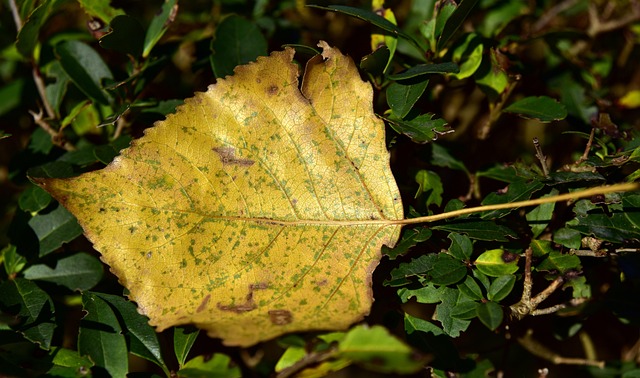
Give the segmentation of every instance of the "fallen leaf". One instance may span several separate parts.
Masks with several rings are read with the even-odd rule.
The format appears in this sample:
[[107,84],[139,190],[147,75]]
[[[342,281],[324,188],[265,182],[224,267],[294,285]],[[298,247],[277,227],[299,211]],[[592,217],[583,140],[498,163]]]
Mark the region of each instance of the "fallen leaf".
[[298,67],[292,63],[294,50],[289,48],[235,69],[235,75],[219,81],[203,93],[198,93],[165,120],[149,129],[106,168],[69,179],[33,179],[73,213],[104,260],[130,293],[129,297],[160,331],[176,325],[193,323],[228,345],[250,345],[289,332],[345,329],[368,314],[372,301],[371,274],[379,262],[381,245],[394,246],[399,236],[403,211],[399,193],[389,166],[389,154],[385,147],[384,123],[373,114],[371,86],[362,81],[352,60],[321,41],[323,53],[308,61],[301,87],[298,83]]

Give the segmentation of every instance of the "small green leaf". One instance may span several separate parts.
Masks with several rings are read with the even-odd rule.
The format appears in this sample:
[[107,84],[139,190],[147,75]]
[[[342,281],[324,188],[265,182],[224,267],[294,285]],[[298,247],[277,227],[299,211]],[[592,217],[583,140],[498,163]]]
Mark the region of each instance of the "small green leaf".
[[499,95],[503,93],[509,84],[509,78],[500,66],[494,49],[490,49],[488,54],[483,54],[482,62],[476,71],[473,76],[476,82],[479,86],[487,95],[491,101],[496,101]]
[[360,64],[360,68],[369,73],[375,76],[378,76],[383,74],[388,63],[390,59],[390,52],[387,46],[381,46],[380,48],[362,58]]
[[394,248],[390,248],[384,245],[382,247],[382,253],[388,257],[393,260],[399,256],[403,255],[411,248],[418,244],[427,240],[432,236],[432,232],[429,228],[425,227],[419,227],[411,229],[404,229],[401,239]]
[[9,244],[3,248],[0,252],[0,261],[4,266],[6,272],[9,277],[13,276],[21,271],[25,266],[27,261],[25,257],[19,254],[18,254],[16,246]]
[[216,353],[211,358],[205,360],[205,356],[197,356],[189,361],[177,372],[178,376],[186,378],[200,378],[204,377],[209,378],[238,378],[242,376],[240,368],[233,363],[230,357],[224,354]]
[[432,284],[427,284],[420,288],[416,289],[412,289],[402,288],[398,289],[398,296],[404,304],[412,298],[416,298],[416,302],[420,303],[433,304],[442,301],[443,289],[447,287],[441,286],[438,287]]
[[436,336],[445,334],[440,327],[426,320],[420,318],[414,317],[407,313],[404,313],[404,323],[405,329],[408,334],[412,334],[414,332],[419,331],[427,333],[431,333]]
[[41,289],[33,282],[22,278],[14,278],[16,279],[6,281],[0,284],[0,308],[3,312],[16,315],[20,320],[19,324],[11,326],[11,328],[23,334],[26,339],[38,344],[44,349],[49,349],[50,347],[56,325],[53,318],[53,314],[55,311],[53,302],[47,293]]
[[556,251],[552,251],[545,260],[535,267],[538,270],[550,270],[548,271],[556,270],[562,273],[572,270],[580,270],[581,266],[580,259],[576,255],[563,253]]
[[123,15],[125,14],[123,10],[111,7],[110,4],[111,0],[78,0],[78,2],[90,18],[97,18],[101,20],[107,24],[111,22],[112,19],[119,15]]
[[143,47],[143,38],[144,30],[141,24],[135,19],[127,15],[119,15],[112,19],[110,23],[111,31],[102,37],[99,42],[103,48],[112,50],[129,55],[136,59],[141,56]]
[[497,329],[502,322],[504,314],[501,306],[494,302],[489,301],[489,302],[479,304],[477,308],[477,313],[478,317],[483,324],[488,328],[493,331]]
[[[482,202],[482,205],[491,205],[508,203],[530,199],[533,194],[534,193],[544,188],[544,184],[538,181],[529,182],[525,181],[517,181],[510,184],[506,193],[499,194],[495,192],[488,194]],[[481,217],[483,219],[493,219],[503,217],[516,209],[504,209],[502,210],[496,210],[483,213]]]
[[417,198],[423,194],[427,193],[426,206],[428,207],[433,204],[440,206],[442,202],[442,195],[444,190],[442,184],[440,177],[435,172],[426,170],[421,170],[416,173],[415,180],[419,186],[415,198]]
[[52,358],[52,364],[54,365],[51,369],[47,371],[47,376],[54,377],[78,377],[83,375],[82,372],[88,372],[90,368],[94,366],[93,362],[86,356],[80,356],[77,351],[64,348],[52,348],[49,353]]
[[199,334],[199,330],[197,328],[190,326],[183,327],[174,327],[174,352],[179,364],[180,368],[184,367],[186,360],[191,349]]
[[388,78],[392,80],[404,80],[414,78],[425,75],[433,74],[455,73],[459,72],[459,68],[457,64],[453,62],[444,62],[446,63],[423,64],[419,64],[412,67],[402,72],[393,75],[389,75]]
[[461,295],[461,293],[456,289],[448,287],[442,287],[441,303],[436,306],[436,311],[434,317],[434,319],[440,322],[445,333],[449,336],[454,338],[459,337],[461,332],[465,331],[470,326],[470,320],[455,318],[450,315],[454,307],[461,303],[471,301],[466,297]]
[[537,119],[542,122],[549,122],[566,118],[567,112],[566,107],[554,99],[546,96],[542,96],[538,97],[526,97],[511,104],[502,111],[517,114],[525,118],[532,118]]
[[446,253],[439,253],[432,269],[426,274],[425,279],[428,282],[438,285],[448,285],[457,283],[466,276],[467,268],[463,262]]
[[304,346],[289,346],[285,351],[280,358],[276,364],[274,368],[275,372],[280,372],[285,369],[293,365],[307,356],[307,352]]
[[[539,205],[530,211],[526,214],[526,218],[530,225],[532,232],[534,238],[539,236],[545,229],[551,220],[555,206],[555,202],[551,202],[553,203],[548,203]],[[547,195],[540,197],[543,198],[553,196],[558,194],[558,190],[554,189]]]
[[487,297],[490,301],[499,302],[508,296],[512,290],[516,281],[515,275],[504,275],[495,278],[491,284],[487,294]]
[[535,239],[531,240],[530,246],[532,249],[532,253],[534,257],[542,257],[548,254],[553,250],[551,241],[546,240],[542,240]]
[[408,346],[390,334],[387,329],[381,326],[375,326],[369,327],[365,325],[361,325],[355,327],[348,331],[344,338],[338,345],[338,354],[342,357],[347,358],[364,367],[377,372],[406,374],[415,372],[422,368],[423,362],[423,358],[417,358],[416,353]]
[[636,227],[634,228],[640,229],[640,212],[636,209],[640,209],[640,195],[635,193],[627,193],[623,196],[622,201],[623,209],[625,209],[624,214],[628,221]]
[[461,80],[473,75],[481,64],[484,47],[479,36],[475,33],[471,33],[466,36],[464,41],[453,50],[453,55],[452,57],[455,62],[459,63],[459,72],[451,75],[453,78]]
[[448,41],[463,23],[475,5],[479,0],[463,0],[451,15],[447,19],[437,43],[437,51],[441,50],[442,48]]
[[151,51],[167,30],[175,18],[178,10],[177,0],[166,0],[162,6],[161,12],[154,17],[149,26],[145,35],[144,42],[144,47],[142,55],[144,58],[148,57]]
[[448,239],[451,239],[451,244],[448,250],[449,254],[461,260],[469,260],[473,252],[473,245],[470,239],[466,235],[462,235],[453,232],[448,235]]
[[267,41],[256,24],[236,15],[231,15],[226,18],[217,26],[214,39],[211,44],[212,53],[210,57],[212,67],[216,77],[222,78],[232,74],[235,67],[255,60],[259,56],[263,56],[267,55]]
[[61,2],[60,0],[54,0],[52,1],[44,1],[30,13],[28,18],[24,22],[17,36],[16,45],[18,51],[26,58],[31,58],[38,42],[40,30],[51,14],[52,12],[56,11]]
[[450,315],[455,318],[467,320],[475,318],[477,315],[477,310],[480,305],[480,303],[473,301],[469,301],[467,302],[463,302],[458,304],[452,308]]
[[149,325],[149,319],[145,316],[139,313],[135,304],[120,296],[98,293],[94,293],[110,305],[120,320],[122,327],[126,328],[126,333],[129,343],[129,349],[131,353],[154,363],[161,367],[168,376],[169,370],[162,357],[161,349],[159,340],[154,328]]
[[52,199],[52,197],[45,191],[39,187],[35,185],[31,185],[21,193],[18,202],[20,209],[26,212],[32,213],[36,213],[44,209],[48,206]]
[[85,253],[79,253],[57,260],[56,264],[53,268],[45,264],[39,264],[33,265],[24,271],[24,277],[31,280],[38,280],[50,282],[67,287],[71,290],[78,290],[80,291],[92,289],[102,278],[103,272],[102,263],[96,258]]
[[32,152],[47,155],[52,150],[53,146],[51,135],[41,128],[37,128],[31,135],[31,140],[28,147]]
[[406,119],[402,119],[395,117],[392,112],[391,117],[385,118],[396,132],[408,136],[413,142],[422,144],[430,142],[437,139],[439,135],[447,134],[451,131],[445,120],[441,118],[433,119],[435,115],[431,113],[423,114],[417,116],[413,118]]
[[501,249],[492,249],[494,250],[489,250],[481,254],[475,261],[475,265],[478,270],[488,276],[493,277],[497,277],[515,273],[518,269],[518,262],[519,256]]
[[394,114],[399,118],[403,118],[407,115],[424,92],[428,84],[429,80],[423,80],[421,81],[397,81],[390,84],[386,91],[386,96],[387,102]]
[[82,229],[77,222],[76,218],[62,206],[58,205],[56,209],[46,214],[39,214],[30,219],[28,223],[35,233],[39,241],[39,256],[42,257],[54,251],[65,243],[69,242],[82,234]]
[[579,231],[573,229],[567,228],[560,228],[554,232],[553,239],[554,242],[562,245],[568,248],[575,249],[579,249],[581,246],[581,241],[582,237]]
[[483,294],[482,290],[476,281],[472,276],[466,276],[465,280],[461,283],[457,285],[458,290],[464,295],[470,299],[475,300],[480,300],[483,298]]
[[74,84],[88,97],[103,104],[109,104],[109,94],[103,89],[102,82],[105,79],[113,79],[113,76],[108,67],[97,52],[88,45],[77,40],[67,40],[56,45],[55,51],[64,70]]
[[94,293],[84,292],[82,296],[83,309],[87,314],[81,321],[78,339],[78,349],[81,355],[88,355],[95,365],[104,369],[111,377],[125,377],[128,372],[128,364],[127,345],[119,322],[110,305]]

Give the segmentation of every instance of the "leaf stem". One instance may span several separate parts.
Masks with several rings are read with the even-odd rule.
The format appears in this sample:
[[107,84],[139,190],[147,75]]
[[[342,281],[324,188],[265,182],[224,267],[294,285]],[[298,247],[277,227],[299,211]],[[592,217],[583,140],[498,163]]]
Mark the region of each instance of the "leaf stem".
[[434,215],[399,220],[389,221],[387,222],[394,224],[406,225],[411,224],[427,223],[480,212],[514,208],[536,206],[541,204],[558,202],[568,200],[574,200],[605,194],[616,192],[627,192],[640,190],[640,183],[632,182],[634,183],[626,183],[607,186],[601,186],[588,189],[554,196],[523,201],[491,205],[480,206],[452,211]]

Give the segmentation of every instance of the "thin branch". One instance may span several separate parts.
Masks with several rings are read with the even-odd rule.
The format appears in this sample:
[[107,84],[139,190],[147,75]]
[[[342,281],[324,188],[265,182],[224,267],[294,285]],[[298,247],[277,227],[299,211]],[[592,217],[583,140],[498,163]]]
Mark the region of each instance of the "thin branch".
[[589,4],[588,13],[590,24],[587,34],[591,37],[595,37],[599,34],[609,32],[626,26],[640,20],[640,5],[635,1],[631,1],[630,11],[624,13],[626,14],[618,19],[602,22],[599,16],[596,4],[592,2]]
[[425,223],[448,219],[480,212],[514,208],[535,206],[547,203],[551,203],[593,197],[591,196],[606,194],[614,192],[624,192],[640,190],[640,183],[629,183],[617,184],[609,186],[602,186],[560,195],[529,200],[507,203],[474,207],[457,210],[434,215],[407,219],[395,220],[374,220],[367,223],[403,224],[402,225]]
[[545,27],[557,16],[561,13],[570,8],[574,5],[578,3],[578,0],[566,0],[559,3],[552,7],[541,16],[534,24],[532,28],[532,32],[533,34],[537,33]]
[[587,160],[590,151],[593,143],[595,132],[595,127],[592,127],[589,138],[584,150],[583,154],[580,159],[578,159],[575,163],[575,165],[578,165]]
[[540,146],[539,139],[536,137],[533,138],[533,142],[536,152],[536,156],[540,162],[543,172],[544,175],[547,179],[549,175],[549,170],[547,162],[547,158],[544,154]]
[[67,141],[62,133],[60,133],[53,128],[48,122],[44,120],[42,110],[37,113],[30,110],[28,111],[32,116],[35,123],[48,133],[51,137],[52,141],[55,145],[60,147],[68,151],[72,151],[75,150],[75,146]]
[[528,330],[525,336],[518,338],[518,342],[524,349],[537,356],[547,360],[556,365],[561,364],[573,365],[592,366],[602,368],[606,365],[604,361],[593,360],[580,358],[572,358],[564,357],[551,350],[533,338],[533,330]]

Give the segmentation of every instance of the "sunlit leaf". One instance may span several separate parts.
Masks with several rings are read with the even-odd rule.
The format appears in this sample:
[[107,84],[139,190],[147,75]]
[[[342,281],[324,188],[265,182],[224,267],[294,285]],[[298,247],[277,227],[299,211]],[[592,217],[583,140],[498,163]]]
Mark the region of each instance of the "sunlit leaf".
[[194,323],[229,344],[248,345],[289,332],[313,329],[344,329],[369,312],[371,301],[371,273],[379,261],[381,245],[394,246],[401,228],[391,220],[402,219],[403,213],[399,194],[389,167],[382,122],[372,113],[372,88],[361,80],[352,61],[323,43],[323,56],[317,56],[308,63],[300,92],[297,80],[297,67],[291,61],[294,52],[291,48],[236,69],[236,74],[186,102],[177,112],[147,131],[105,169],[66,180],[39,179],[35,180],[76,214],[87,235],[144,313],[160,331],[177,324]]
[[111,7],[110,4],[111,0],[78,0],[78,2],[87,14],[89,16],[93,18],[97,18],[101,20],[106,24],[110,23],[112,19],[119,15],[124,15],[124,11],[121,9]]
[[142,55],[145,59],[149,55],[151,51],[167,30],[175,18],[178,10],[177,0],[165,0],[160,12],[153,18],[146,32],[144,39],[144,47]]
[[210,358],[205,359],[205,356],[198,356],[189,361],[177,372],[178,376],[188,378],[199,378],[203,377],[212,378],[240,378],[242,375],[239,367],[234,364],[230,357],[224,354],[216,353]]
[[478,270],[486,275],[493,277],[497,277],[515,273],[518,269],[518,262],[519,256],[501,249],[492,249],[494,250],[489,250],[483,253],[476,259],[475,264]]

